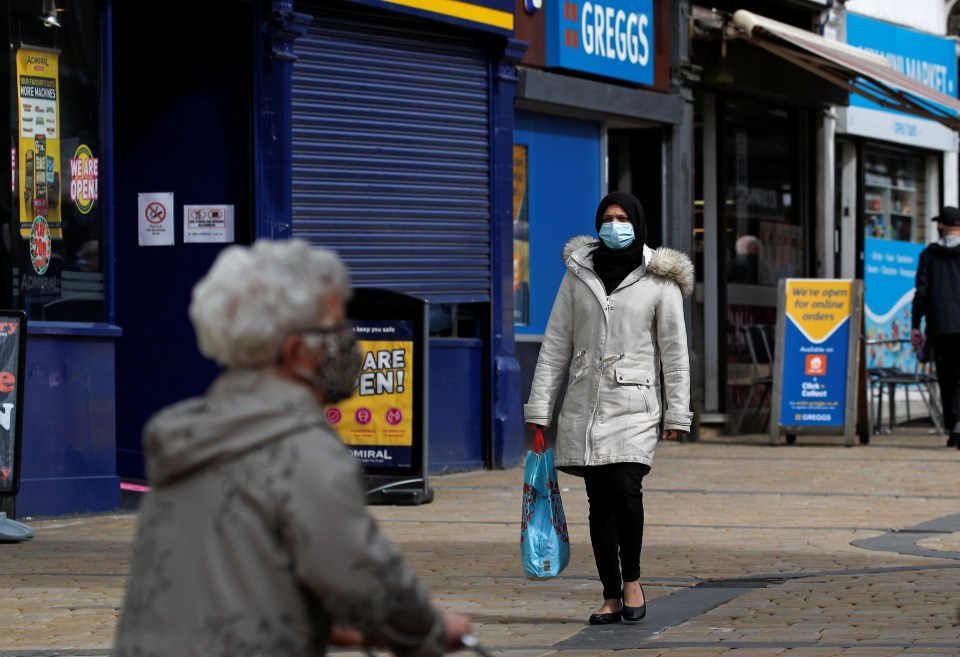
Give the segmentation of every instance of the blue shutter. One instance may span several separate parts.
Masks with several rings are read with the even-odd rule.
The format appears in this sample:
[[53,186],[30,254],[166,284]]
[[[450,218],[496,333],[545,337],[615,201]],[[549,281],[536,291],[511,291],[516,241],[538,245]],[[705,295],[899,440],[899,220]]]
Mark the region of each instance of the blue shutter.
[[307,34],[296,41],[293,78],[293,235],[336,250],[349,265],[354,285],[387,288],[435,301],[462,302],[490,300],[491,292],[490,218],[490,139],[488,54],[472,39],[461,37],[426,20],[367,9],[352,11],[297,7],[315,16]]

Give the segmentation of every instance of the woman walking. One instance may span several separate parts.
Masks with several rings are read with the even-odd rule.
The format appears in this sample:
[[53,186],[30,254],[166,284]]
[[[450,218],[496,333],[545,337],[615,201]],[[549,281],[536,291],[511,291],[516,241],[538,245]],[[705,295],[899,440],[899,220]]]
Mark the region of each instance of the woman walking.
[[[562,472],[584,477],[589,504],[590,537],[603,590],[603,604],[588,618],[591,625],[641,620],[647,609],[639,579],[643,526],[642,481],[652,464],[662,418],[665,439],[676,439],[689,431],[692,415],[689,409],[690,376],[682,297],[690,294],[694,286],[693,266],[686,255],[668,248],[647,248],[645,216],[639,200],[627,192],[612,192],[600,202],[595,216],[599,241],[589,236],[574,237],[562,253],[567,268],[548,322],[524,416],[530,428],[549,426],[564,374],[569,370],[569,381],[558,423],[555,462]],[[661,372],[666,408],[661,411]]]

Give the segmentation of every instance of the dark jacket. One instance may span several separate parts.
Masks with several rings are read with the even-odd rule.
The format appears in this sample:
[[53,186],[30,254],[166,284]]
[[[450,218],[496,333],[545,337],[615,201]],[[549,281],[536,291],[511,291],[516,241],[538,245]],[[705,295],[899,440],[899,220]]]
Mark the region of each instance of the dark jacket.
[[921,253],[916,278],[916,290],[912,310],[912,328],[919,328],[923,315],[927,318],[926,334],[930,336],[960,333],[960,244],[948,248],[942,241],[927,246]]

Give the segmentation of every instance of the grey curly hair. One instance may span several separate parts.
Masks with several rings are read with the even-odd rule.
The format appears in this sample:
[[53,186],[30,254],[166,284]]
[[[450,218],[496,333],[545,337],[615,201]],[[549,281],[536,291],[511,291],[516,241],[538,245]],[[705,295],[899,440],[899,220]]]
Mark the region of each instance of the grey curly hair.
[[301,240],[279,241],[275,242],[260,240],[249,247],[232,245],[220,253],[210,270],[194,287],[189,312],[201,353],[228,368],[264,366],[274,362],[285,338],[292,332],[317,327],[330,293],[338,294],[345,302],[350,290],[348,270],[334,251],[313,247]]

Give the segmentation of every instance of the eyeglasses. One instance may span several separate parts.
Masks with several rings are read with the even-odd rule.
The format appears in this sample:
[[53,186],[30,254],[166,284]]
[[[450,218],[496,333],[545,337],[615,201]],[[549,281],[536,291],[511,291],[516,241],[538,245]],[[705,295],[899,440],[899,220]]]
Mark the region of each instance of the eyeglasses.
[[602,218],[602,222],[605,223],[617,221],[630,223],[631,221],[630,217],[626,215],[604,215]]

